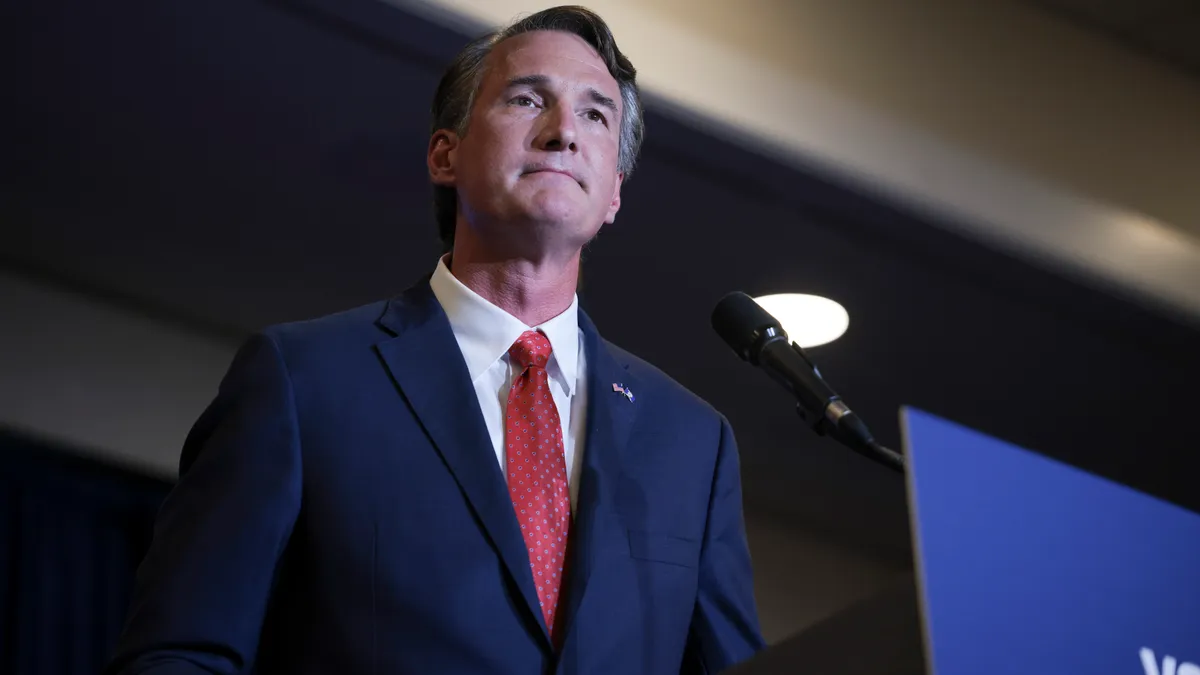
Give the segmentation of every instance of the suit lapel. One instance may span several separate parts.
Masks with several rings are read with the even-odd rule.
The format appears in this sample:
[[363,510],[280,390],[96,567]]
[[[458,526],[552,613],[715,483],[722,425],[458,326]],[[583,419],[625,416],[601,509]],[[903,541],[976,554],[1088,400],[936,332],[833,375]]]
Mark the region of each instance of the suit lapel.
[[580,311],[580,326],[583,331],[587,360],[587,431],[585,439],[577,511],[571,541],[570,572],[568,576],[567,606],[563,621],[566,632],[564,651],[575,639],[574,622],[586,602],[595,564],[596,546],[603,541],[627,536],[614,508],[618,480],[626,463],[623,459],[637,410],[636,395],[632,402],[622,393],[613,390],[614,383],[634,392],[640,391],[639,384],[623,364],[616,360],[588,317]]
[[499,464],[495,459],[489,434],[475,401],[477,396],[448,320],[426,280],[389,303],[378,323],[396,336],[377,345],[377,350],[390,374],[453,475],[524,599],[533,621],[541,627],[548,645],[549,639],[539,606],[525,546]]

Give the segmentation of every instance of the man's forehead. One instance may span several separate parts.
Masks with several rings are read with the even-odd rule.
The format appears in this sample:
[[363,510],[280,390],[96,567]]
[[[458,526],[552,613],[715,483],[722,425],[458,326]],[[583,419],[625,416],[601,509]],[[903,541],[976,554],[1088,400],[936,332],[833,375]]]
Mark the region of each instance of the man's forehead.
[[496,46],[489,58],[492,62],[488,70],[500,78],[500,85],[513,79],[534,75],[543,75],[552,80],[563,78],[581,79],[611,95],[615,95],[618,87],[604,62],[594,48],[579,36],[561,31],[534,31],[509,38]]

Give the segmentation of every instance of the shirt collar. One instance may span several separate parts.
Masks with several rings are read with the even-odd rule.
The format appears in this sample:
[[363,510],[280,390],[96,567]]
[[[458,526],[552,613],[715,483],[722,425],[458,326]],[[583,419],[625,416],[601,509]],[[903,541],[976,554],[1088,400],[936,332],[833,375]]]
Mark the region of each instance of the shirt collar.
[[541,330],[551,344],[552,354],[546,370],[551,377],[555,377],[569,394],[573,395],[577,380],[579,340],[578,313],[578,296],[573,297],[571,305],[562,313],[539,326],[529,328],[521,321],[468,288],[451,273],[445,262],[448,256],[443,256],[438,262],[430,281],[432,291],[446,313],[465,360],[472,383],[505,354],[522,333],[528,330]]

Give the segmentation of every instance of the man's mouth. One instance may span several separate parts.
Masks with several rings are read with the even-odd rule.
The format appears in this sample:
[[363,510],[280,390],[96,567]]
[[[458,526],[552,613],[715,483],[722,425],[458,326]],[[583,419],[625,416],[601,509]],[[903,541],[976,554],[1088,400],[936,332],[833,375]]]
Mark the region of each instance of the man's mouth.
[[573,173],[566,169],[562,169],[555,167],[530,167],[525,172],[526,174],[549,173],[557,174],[565,176],[575,181],[582,188],[583,184]]

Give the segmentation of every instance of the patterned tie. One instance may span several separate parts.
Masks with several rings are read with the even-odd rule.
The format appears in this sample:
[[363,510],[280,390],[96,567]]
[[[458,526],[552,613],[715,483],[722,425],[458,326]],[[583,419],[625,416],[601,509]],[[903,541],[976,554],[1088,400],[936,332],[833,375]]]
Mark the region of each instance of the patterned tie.
[[553,633],[555,612],[559,598],[570,524],[570,504],[560,418],[550,390],[546,367],[552,347],[544,335],[535,331],[525,331],[509,350],[510,359],[523,370],[514,380],[509,392],[506,414],[506,459],[508,486],[530,559],[530,564],[546,626]]

